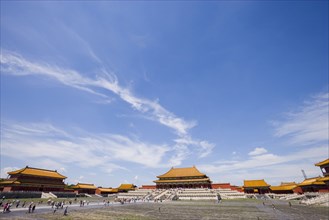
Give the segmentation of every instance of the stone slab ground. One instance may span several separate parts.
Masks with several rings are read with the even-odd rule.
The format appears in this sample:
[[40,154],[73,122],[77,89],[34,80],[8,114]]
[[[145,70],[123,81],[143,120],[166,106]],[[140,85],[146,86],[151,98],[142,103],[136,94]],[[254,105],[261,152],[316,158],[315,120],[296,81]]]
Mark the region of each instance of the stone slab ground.
[[219,204],[214,202],[202,201],[195,202],[189,201],[182,202],[178,201],[158,203],[135,203],[113,206],[81,208],[79,207],[69,208],[69,216],[63,216],[63,211],[58,210],[54,215],[51,210],[46,210],[41,213],[32,214],[18,213],[11,215],[1,214],[0,219],[35,219],[39,220],[48,219],[72,219],[109,220],[129,219],[130,220],[155,220],[160,219],[181,220],[204,220],[227,219],[267,219],[265,220],[284,219],[327,220],[329,215],[329,207],[307,206],[293,202],[291,208],[287,201],[275,200],[259,200],[243,199],[241,200],[225,200]]

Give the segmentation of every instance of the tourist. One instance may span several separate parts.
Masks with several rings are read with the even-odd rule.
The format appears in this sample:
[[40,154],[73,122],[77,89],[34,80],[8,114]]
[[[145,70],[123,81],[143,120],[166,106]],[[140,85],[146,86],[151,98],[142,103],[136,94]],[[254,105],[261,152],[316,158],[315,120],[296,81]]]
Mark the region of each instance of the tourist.
[[17,200],[16,203],[16,207],[17,209],[20,204],[20,200]]
[[35,203],[32,207],[32,213],[34,213],[36,206],[36,205]]
[[289,202],[289,207],[292,207],[292,205],[290,201]]
[[33,204],[33,202],[31,202],[28,208],[28,213],[31,213],[32,208]]
[[7,208],[9,204],[7,202],[4,206],[3,211],[3,213],[7,212]]
[[64,211],[64,216],[67,216],[68,214],[68,207],[67,205]]

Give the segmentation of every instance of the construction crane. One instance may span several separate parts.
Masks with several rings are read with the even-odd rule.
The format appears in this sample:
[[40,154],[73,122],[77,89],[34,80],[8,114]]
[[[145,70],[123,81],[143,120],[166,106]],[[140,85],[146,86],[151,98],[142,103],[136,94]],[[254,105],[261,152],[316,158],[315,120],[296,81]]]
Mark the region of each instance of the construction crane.
[[308,179],[307,178],[305,171],[303,169],[301,170],[304,177],[304,179]]

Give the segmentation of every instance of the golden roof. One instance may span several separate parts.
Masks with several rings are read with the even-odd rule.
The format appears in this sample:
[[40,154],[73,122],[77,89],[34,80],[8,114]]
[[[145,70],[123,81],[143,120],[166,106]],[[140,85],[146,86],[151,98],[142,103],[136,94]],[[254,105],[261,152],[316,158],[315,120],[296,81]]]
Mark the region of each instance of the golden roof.
[[208,178],[201,178],[199,179],[187,179],[183,180],[185,179],[179,180],[157,180],[153,182],[158,183],[169,183],[176,182],[174,183],[179,182],[198,182],[203,181],[201,182],[208,181],[210,182],[210,179]]
[[260,180],[244,180],[244,186],[242,187],[247,188],[251,188],[263,187],[267,187],[271,186],[267,184],[264,180],[264,179]]
[[286,185],[297,185],[297,183],[295,182],[281,182],[281,186]]
[[26,175],[38,176],[54,178],[64,179],[67,178],[67,177],[60,174],[56,171],[37,168],[34,168],[26,166],[27,167],[14,171],[8,172],[9,175],[21,174]]
[[290,184],[292,185],[287,184],[285,185],[276,186],[272,186],[269,188],[273,191],[286,191],[295,189],[297,186],[297,184]]
[[319,179],[321,179],[321,177],[319,178],[320,177],[315,177],[313,178],[309,178],[304,180],[302,183],[298,184],[298,186],[303,186],[318,185],[325,185],[325,183]]
[[315,166],[319,166],[328,165],[329,163],[329,158],[325,160],[317,163],[316,162]]
[[71,188],[75,189],[96,189],[97,187],[93,184],[79,183],[77,184]]
[[118,189],[108,188],[98,188],[99,191],[104,192],[118,192]]
[[202,173],[194,166],[193,167],[181,168],[173,168],[173,167],[167,172],[166,173],[159,176],[156,177],[158,178],[169,178],[186,177],[190,177],[197,176],[201,177],[206,176],[206,175]]
[[122,184],[117,188],[120,190],[124,190],[135,189],[135,186],[132,184]]
[[321,177],[316,180],[320,181],[324,181],[323,182],[329,181],[329,176],[324,176],[326,177]]
[[16,184],[20,184],[22,183],[16,180],[18,179],[8,179],[3,181],[2,182],[1,180],[0,185],[4,184],[2,185]]

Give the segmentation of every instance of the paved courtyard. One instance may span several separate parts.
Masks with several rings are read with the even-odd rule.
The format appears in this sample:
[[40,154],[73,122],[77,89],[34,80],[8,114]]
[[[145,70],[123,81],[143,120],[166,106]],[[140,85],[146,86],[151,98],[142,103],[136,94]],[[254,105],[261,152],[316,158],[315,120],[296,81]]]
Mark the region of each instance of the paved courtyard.
[[135,203],[120,205],[112,205],[104,207],[101,205],[97,205],[85,207],[81,207],[75,206],[69,207],[69,216],[63,216],[63,210],[59,210],[54,213],[50,208],[37,210],[35,214],[26,214],[26,212],[14,212],[0,215],[1,219],[87,219],[97,220],[100,219],[131,219],[136,220],[171,219],[175,220],[186,219],[190,220],[211,219],[264,219],[268,220],[277,219],[284,219],[327,220],[329,215],[329,211],[328,207],[309,206],[301,205],[296,202],[292,202],[291,208],[287,201],[273,200],[268,200],[264,201],[260,200],[242,199],[244,200],[225,200],[219,204],[214,202],[202,201],[195,202],[189,201],[184,202],[176,201],[177,202],[149,203]]

